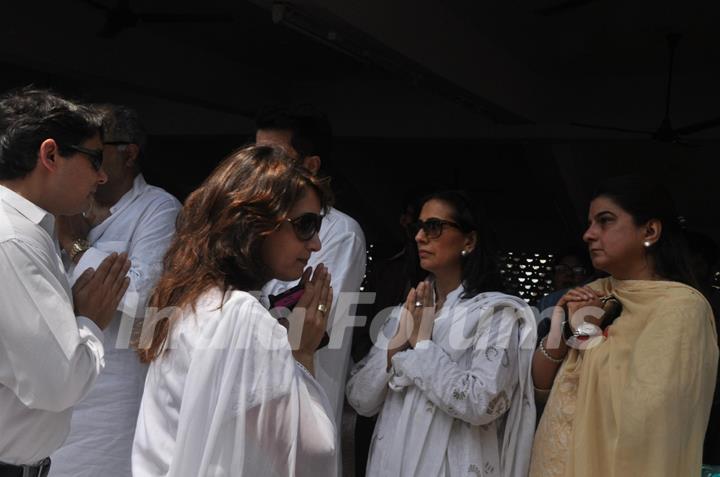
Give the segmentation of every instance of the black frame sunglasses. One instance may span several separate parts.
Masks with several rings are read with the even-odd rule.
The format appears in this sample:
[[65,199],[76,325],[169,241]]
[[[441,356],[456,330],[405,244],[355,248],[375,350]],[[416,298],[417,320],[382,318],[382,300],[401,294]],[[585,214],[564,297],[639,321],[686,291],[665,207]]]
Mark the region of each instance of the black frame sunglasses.
[[92,149],[77,145],[69,145],[68,148],[85,155],[88,157],[93,168],[97,171],[101,169],[103,161],[103,153],[102,149]]
[[294,218],[289,218],[285,220],[291,224],[298,239],[302,241],[307,241],[312,239],[320,231],[322,223],[323,216],[319,214],[308,212]]
[[431,218],[425,221],[419,220],[410,225],[409,227],[413,237],[422,229],[428,239],[435,239],[441,236],[445,226],[452,226],[462,231],[462,227],[458,224],[451,221],[434,218]]
[[570,266],[566,264],[562,263],[557,263],[559,264],[554,265],[554,272],[569,272],[575,275],[587,275],[588,271],[586,267],[580,266]]

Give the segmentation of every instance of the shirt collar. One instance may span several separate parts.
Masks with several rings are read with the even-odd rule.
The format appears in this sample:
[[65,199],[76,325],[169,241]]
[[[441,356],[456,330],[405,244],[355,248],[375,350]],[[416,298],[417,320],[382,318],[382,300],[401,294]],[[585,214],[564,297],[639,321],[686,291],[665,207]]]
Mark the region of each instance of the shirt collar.
[[130,203],[147,188],[147,184],[142,174],[140,173],[134,179],[132,188],[122,196],[118,202],[110,208],[110,213],[113,214],[120,210]]
[[4,186],[0,185],[0,199],[8,205],[16,210],[34,224],[41,226],[51,237],[54,233],[55,219],[53,215],[14,191]]
[[[465,291],[464,286],[462,282],[457,288],[448,293],[445,300],[445,304],[443,305],[443,309],[445,309],[455,305],[461,298],[461,294]],[[433,303],[436,299],[435,281],[434,276],[430,275],[426,280],[430,283],[433,296]]]

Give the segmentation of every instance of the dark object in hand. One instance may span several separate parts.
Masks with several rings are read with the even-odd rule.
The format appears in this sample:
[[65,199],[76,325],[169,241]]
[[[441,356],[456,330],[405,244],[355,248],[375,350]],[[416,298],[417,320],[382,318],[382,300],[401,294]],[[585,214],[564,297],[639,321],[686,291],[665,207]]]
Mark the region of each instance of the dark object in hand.
[[603,331],[609,326],[619,317],[622,312],[623,307],[620,301],[613,295],[609,295],[608,297],[604,297],[604,301],[603,305],[604,313],[601,319],[600,326]]
[[[609,295],[601,298],[601,300],[604,312],[600,319],[600,329],[604,331],[619,317],[622,312],[623,307],[619,300],[614,295]],[[568,321],[566,321],[563,330],[563,335],[566,342],[574,337],[573,330]],[[563,307],[565,316],[569,316],[568,310],[565,304]]]
[[[272,316],[279,320],[283,319],[287,320],[287,315],[292,311],[304,293],[304,284],[300,284],[277,295],[270,295],[268,297],[270,304],[269,310]],[[323,347],[327,346],[329,343],[329,336],[326,331],[317,348],[318,350]]]

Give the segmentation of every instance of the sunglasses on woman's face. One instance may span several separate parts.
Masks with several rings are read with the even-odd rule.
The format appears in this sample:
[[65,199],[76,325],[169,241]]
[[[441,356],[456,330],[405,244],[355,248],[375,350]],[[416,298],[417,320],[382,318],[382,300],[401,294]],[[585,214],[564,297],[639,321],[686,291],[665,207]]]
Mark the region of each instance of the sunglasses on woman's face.
[[321,226],[323,217],[319,214],[311,213],[306,213],[291,219],[290,218],[286,219],[291,224],[298,239],[302,241],[307,241],[312,239],[315,234],[319,233]]
[[451,226],[460,229],[460,225],[454,222],[435,218],[431,218],[425,221],[420,220],[410,225],[410,231],[414,237],[420,230],[424,230],[425,236],[429,239],[433,239],[437,238],[442,234],[444,226]]

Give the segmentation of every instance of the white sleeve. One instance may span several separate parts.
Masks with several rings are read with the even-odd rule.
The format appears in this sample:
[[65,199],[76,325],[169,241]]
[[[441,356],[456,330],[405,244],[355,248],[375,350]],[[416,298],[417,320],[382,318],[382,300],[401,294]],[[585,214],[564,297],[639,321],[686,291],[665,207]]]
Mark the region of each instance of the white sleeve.
[[0,383],[12,390],[23,404],[30,408],[54,412],[59,412],[71,407],[83,398],[90,389],[104,365],[103,354],[102,334],[95,324],[86,318],[74,316],[71,300],[63,286],[48,267],[52,259],[40,250],[26,243],[17,241],[7,241],[0,244],[0,266],[4,275],[0,313],[2,328],[0,335]]
[[[148,208],[139,219],[128,248],[128,257],[131,262],[131,267],[127,275],[130,279],[130,283],[124,296],[118,306],[118,310],[129,316],[144,317],[144,311],[155,284],[163,272],[163,258],[174,236],[176,219],[179,211],[179,204],[173,198],[163,198],[163,201]],[[102,262],[110,253],[91,246],[83,255],[75,267],[69,282],[73,284],[86,269],[90,268],[97,269]]]
[[244,475],[302,476],[331,475],[335,459],[335,429],[332,418],[332,411],[324,391],[314,378],[297,364],[292,355],[285,330],[258,302],[240,305],[221,319],[227,323],[208,336],[203,349],[195,349],[185,383],[180,412],[175,455],[167,477],[194,477],[200,475]]
[[[382,408],[387,393],[389,381],[393,373],[387,369],[387,339],[378,338],[384,340],[372,347],[368,355],[356,364],[351,371],[346,387],[346,394],[348,401],[358,414],[369,417],[378,413]],[[382,329],[379,336],[387,338],[395,335],[399,321],[395,315],[390,315]]]
[[517,320],[508,320],[506,315],[501,311],[494,314],[491,319],[499,325],[497,338],[489,341],[476,337],[469,369],[459,366],[442,348],[432,341],[426,340],[417,343],[415,348],[396,354],[392,359],[394,375],[391,387],[395,382],[400,386],[416,386],[440,409],[452,417],[462,420],[474,425],[482,425],[493,421],[505,413],[510,407],[513,392],[518,382],[518,363],[509,357],[517,356],[519,341]]
[[331,275],[331,285],[334,291],[334,302],[336,302],[341,292],[358,292],[364,278],[366,266],[366,256],[365,239],[360,231],[349,230],[338,234],[333,234],[328,242],[322,244],[321,250],[314,259],[315,263],[324,263]]

